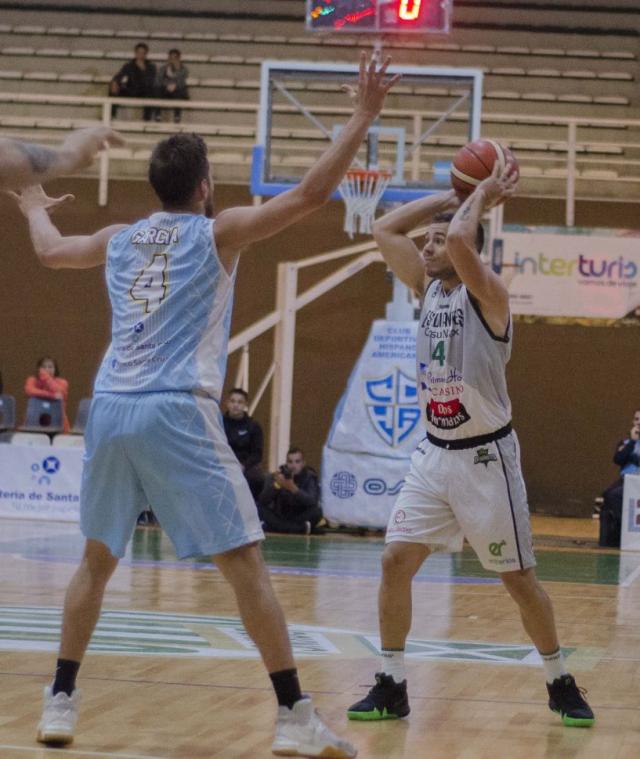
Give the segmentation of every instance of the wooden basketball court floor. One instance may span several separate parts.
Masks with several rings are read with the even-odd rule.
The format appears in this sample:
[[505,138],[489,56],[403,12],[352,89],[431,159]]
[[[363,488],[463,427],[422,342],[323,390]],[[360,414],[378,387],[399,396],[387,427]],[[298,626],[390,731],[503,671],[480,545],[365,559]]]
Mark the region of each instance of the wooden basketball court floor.
[[[637,759],[640,755],[640,555],[624,555],[557,537],[538,548],[539,572],[554,602],[560,634],[570,667],[596,711],[597,723],[591,730],[565,728],[547,708],[543,673],[521,627],[517,611],[496,578],[485,572],[469,550],[458,556],[439,555],[428,560],[414,585],[414,617],[408,660],[412,713],[406,721],[375,723],[349,723],[344,710],[366,692],[373,679],[377,624],[376,599],[381,539],[328,537],[269,537],[263,548],[291,628],[303,686],[335,729],[358,745],[361,759],[511,759],[543,757],[589,759]],[[40,714],[42,686],[51,679],[64,592],[83,544],[76,525],[0,520],[0,758],[7,759],[119,757],[123,759],[268,759],[276,704],[268,680],[238,620],[232,596],[217,570],[204,562],[177,562],[167,539],[158,529],[139,529],[106,594],[104,611],[78,682],[84,693],[76,741],[69,749],[46,749],[35,742],[35,727]]]

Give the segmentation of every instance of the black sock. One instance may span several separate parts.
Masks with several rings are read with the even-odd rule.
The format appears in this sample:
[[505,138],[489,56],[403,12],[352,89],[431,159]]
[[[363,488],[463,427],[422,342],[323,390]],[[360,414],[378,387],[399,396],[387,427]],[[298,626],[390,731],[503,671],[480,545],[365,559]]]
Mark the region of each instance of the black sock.
[[59,692],[64,692],[69,696],[71,696],[75,688],[77,674],[80,666],[80,662],[58,658],[54,682],[52,690],[54,696]]
[[298,678],[297,669],[289,669],[271,673],[269,675],[274,688],[279,706],[285,706],[291,709],[296,702],[303,698]]

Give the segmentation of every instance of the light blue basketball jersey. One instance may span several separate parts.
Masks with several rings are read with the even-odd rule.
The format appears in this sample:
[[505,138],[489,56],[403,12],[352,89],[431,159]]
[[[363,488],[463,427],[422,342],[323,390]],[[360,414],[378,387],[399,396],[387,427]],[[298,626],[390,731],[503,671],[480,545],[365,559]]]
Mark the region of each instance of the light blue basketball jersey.
[[107,249],[106,277],[112,312],[112,341],[96,378],[95,392],[115,392],[202,391],[219,401],[225,373],[235,274],[230,277],[219,260],[213,236],[213,221],[201,215],[157,212],[112,236]]

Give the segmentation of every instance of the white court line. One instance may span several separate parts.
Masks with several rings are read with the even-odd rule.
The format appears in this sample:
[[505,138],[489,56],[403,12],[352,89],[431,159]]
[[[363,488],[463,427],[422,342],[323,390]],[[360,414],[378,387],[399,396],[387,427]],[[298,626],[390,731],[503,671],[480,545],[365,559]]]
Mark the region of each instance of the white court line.
[[109,752],[102,752],[81,750],[77,750],[66,748],[54,748],[43,746],[39,747],[31,747],[0,744],[0,750],[7,749],[18,751],[37,753],[41,756],[51,755],[59,753],[62,755],[77,755],[91,757],[112,757],[116,759],[162,759],[161,757],[157,757],[150,755],[137,755]]
[[629,587],[640,575],[640,565],[631,573],[630,573],[620,585],[620,587]]

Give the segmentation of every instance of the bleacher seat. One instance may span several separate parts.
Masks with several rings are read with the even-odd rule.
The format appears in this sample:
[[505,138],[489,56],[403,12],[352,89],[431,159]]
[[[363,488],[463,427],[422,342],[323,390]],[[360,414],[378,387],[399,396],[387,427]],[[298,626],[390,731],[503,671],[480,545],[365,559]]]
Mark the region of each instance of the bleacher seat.
[[17,431],[15,432],[8,432],[0,433],[0,443],[16,445],[39,446],[48,446],[52,444],[50,438],[47,434]]
[[84,437],[81,435],[57,434],[53,440],[52,444],[57,447],[76,448],[85,448]]
[[13,430],[16,425],[16,402],[14,397],[8,394],[0,395],[0,431],[4,431]]
[[62,432],[64,424],[63,409],[62,401],[58,399],[48,399],[32,397],[28,400],[25,420],[25,424],[18,429],[22,432],[42,432],[51,433]]

